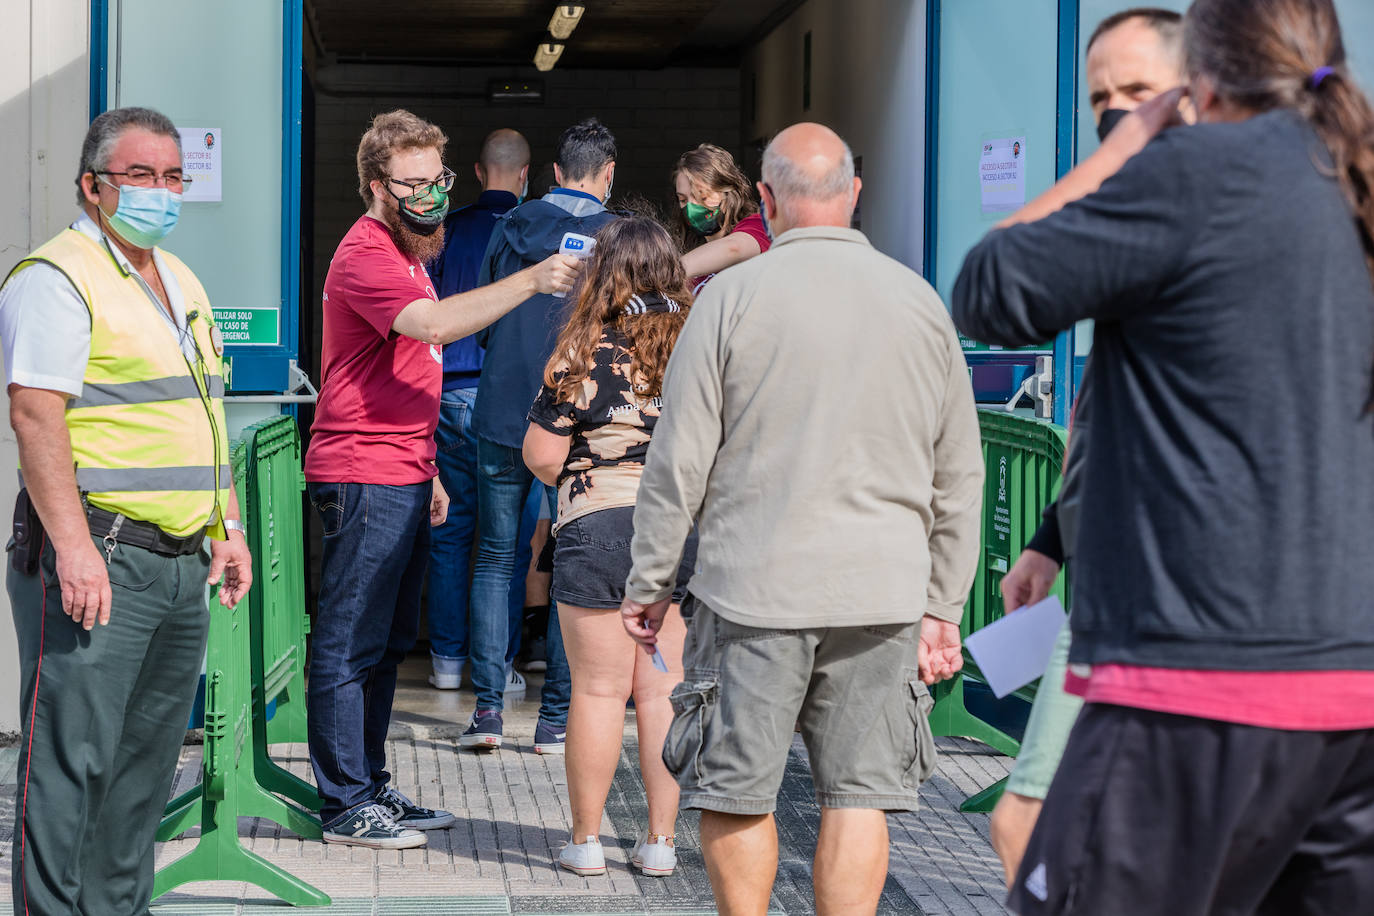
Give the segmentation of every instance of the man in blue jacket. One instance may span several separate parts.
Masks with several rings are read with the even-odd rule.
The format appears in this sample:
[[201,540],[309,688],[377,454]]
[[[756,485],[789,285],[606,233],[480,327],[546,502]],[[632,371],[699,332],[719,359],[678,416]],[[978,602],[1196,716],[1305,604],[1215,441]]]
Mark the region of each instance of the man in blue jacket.
[[[521,455],[527,413],[540,387],[544,367],[551,354],[565,300],[536,294],[478,335],[487,350],[471,426],[477,438],[478,547],[472,583],[469,640],[472,679],[478,702],[470,726],[460,738],[460,746],[489,751],[501,746],[505,658],[509,635],[507,607],[521,508],[533,478]],[[555,158],[556,187],[539,200],[526,202],[500,218],[488,246],[479,283],[495,282],[555,253],[566,231],[591,236],[615,217],[604,208],[614,180],[617,152],[612,132],[593,117],[572,126],[559,137]],[[570,693],[570,680],[556,610],[551,607],[547,637],[547,669],[534,745],[537,753],[562,753]]]
[[[477,528],[477,441],[472,434],[472,409],[477,400],[477,380],[482,376],[482,347],[475,334],[444,346],[444,392],[439,411],[439,426],[434,435],[440,478],[449,496],[448,520],[433,531],[429,551],[429,641],[434,670],[428,681],[442,690],[457,690],[468,655],[468,589],[471,579],[472,540]],[[476,288],[491,235],[498,219],[524,198],[530,172],[530,145],[519,132],[505,127],[488,133],[473,169],[483,190],[476,202],[452,213],[444,223],[444,250],[428,271],[442,297]]]

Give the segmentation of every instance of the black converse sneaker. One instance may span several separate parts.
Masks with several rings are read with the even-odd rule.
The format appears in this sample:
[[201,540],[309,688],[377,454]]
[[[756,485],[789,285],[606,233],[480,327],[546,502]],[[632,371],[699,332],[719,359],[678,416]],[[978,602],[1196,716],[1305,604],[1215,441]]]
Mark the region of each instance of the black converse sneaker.
[[427,836],[418,830],[398,825],[387,806],[374,802],[356,807],[323,825],[323,842],[386,849],[402,849],[420,847],[427,845]]
[[379,793],[374,800],[379,805],[386,807],[399,827],[420,830],[442,829],[450,826],[456,822],[456,817],[449,812],[422,807],[414,803],[395,788],[388,786]]

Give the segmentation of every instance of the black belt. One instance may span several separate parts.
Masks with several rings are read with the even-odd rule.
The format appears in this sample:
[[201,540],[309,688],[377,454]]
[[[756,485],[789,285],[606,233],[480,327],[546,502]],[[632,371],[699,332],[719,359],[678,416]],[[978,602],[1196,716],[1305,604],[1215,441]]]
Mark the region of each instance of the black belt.
[[184,537],[172,536],[155,524],[136,520],[92,506],[87,506],[86,511],[90,533],[105,540],[143,548],[160,555],[172,557],[193,554],[200,550],[206,535],[205,529]]

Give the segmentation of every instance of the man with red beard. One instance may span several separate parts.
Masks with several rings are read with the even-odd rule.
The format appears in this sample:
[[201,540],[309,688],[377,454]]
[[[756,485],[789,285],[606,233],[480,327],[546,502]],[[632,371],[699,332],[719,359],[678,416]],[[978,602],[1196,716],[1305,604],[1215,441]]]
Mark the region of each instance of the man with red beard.
[[533,295],[570,289],[579,265],[575,259],[557,255],[491,285],[439,300],[424,266],[443,250],[443,225],[454,175],[441,162],[447,138],[439,128],[402,109],[377,116],[360,142],[357,155],[359,191],[368,210],[345,235],[332,260],[324,287],[323,378],[305,469],[310,498],[321,517],[324,536],[320,597],[314,627],[308,691],[310,757],[321,795],[324,841],[380,848],[407,848],[426,845],[425,831],[452,825],[453,815],[417,805],[390,786],[384,751],[399,662],[415,643],[431,525],[444,522],[448,500],[437,480],[434,437],[442,389],[442,345],[476,332]]

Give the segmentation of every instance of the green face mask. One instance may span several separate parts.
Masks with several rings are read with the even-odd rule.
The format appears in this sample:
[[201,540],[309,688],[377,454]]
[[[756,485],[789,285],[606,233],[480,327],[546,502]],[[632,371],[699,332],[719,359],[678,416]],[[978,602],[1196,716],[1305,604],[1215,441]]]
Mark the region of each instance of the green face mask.
[[693,230],[704,236],[712,235],[721,228],[721,213],[719,208],[712,209],[690,201],[683,206],[684,217]]
[[427,192],[403,197],[393,193],[399,203],[399,213],[403,222],[416,233],[423,235],[431,235],[442,226],[448,211],[448,193],[436,184],[432,184]]

